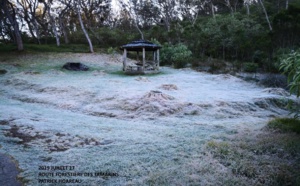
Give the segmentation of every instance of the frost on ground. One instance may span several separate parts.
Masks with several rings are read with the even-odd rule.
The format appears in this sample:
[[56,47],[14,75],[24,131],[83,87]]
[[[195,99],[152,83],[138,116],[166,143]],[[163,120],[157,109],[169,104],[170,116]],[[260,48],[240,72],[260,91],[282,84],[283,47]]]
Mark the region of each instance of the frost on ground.
[[[4,69],[8,72],[0,76],[0,132],[1,144],[0,152],[13,156],[18,162],[19,167],[22,171],[19,176],[27,185],[38,185],[38,179],[46,178],[39,176],[39,166],[62,166],[66,165],[75,166],[76,172],[105,172],[116,173],[120,176],[104,177],[80,177],[86,185],[143,185],[147,184],[162,185],[185,185],[190,184],[199,185],[216,185],[233,181],[237,184],[245,185],[255,183],[261,183],[258,177],[241,174],[236,174],[211,153],[206,151],[213,139],[220,139],[224,135],[234,139],[236,135],[260,133],[267,121],[277,116],[287,116],[286,103],[290,100],[296,100],[294,96],[290,96],[284,89],[260,87],[230,75],[214,75],[196,72],[190,69],[177,70],[165,67],[161,68],[162,74],[147,76],[126,76],[121,73],[121,67],[120,56],[92,54],[44,54],[42,55],[25,55],[14,57],[0,57],[0,69]],[[90,67],[90,71],[82,72],[72,72],[61,69],[62,65],[69,61],[80,62]]]

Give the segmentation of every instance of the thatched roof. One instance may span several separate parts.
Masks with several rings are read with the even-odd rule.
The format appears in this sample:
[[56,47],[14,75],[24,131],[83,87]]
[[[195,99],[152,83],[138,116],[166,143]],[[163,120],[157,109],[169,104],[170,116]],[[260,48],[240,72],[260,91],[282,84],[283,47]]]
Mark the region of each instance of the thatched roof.
[[120,48],[121,50],[126,49],[129,51],[142,51],[142,50],[144,47],[146,51],[154,51],[161,48],[162,47],[158,45],[148,41],[144,40],[136,40],[138,41],[133,41],[127,44],[121,46]]

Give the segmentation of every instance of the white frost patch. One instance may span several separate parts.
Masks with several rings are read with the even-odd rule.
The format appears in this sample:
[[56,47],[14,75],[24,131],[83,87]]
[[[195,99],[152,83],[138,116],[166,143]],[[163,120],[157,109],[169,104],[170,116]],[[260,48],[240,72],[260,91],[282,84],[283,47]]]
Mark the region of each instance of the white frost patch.
[[[113,73],[121,70],[121,56],[116,56],[93,54],[59,54],[58,56],[50,55],[45,59],[39,58],[38,62],[32,62],[37,56],[27,56],[22,60],[27,60],[32,63],[30,67],[34,73],[23,73],[16,67],[8,74],[0,76],[0,136],[1,146],[0,151],[12,155],[18,162],[20,167],[23,171],[20,176],[29,180],[28,185],[37,185],[38,173],[38,165],[70,165],[76,167],[76,171],[86,172],[105,171],[118,173],[121,177],[97,178],[82,178],[90,185],[120,185],[124,184],[145,185],[144,181],[151,177],[156,177],[156,170],[180,170],[190,162],[196,166],[203,164],[209,166],[201,160],[194,160],[194,156],[201,153],[201,146],[208,140],[221,134],[231,134],[239,131],[260,129],[271,118],[288,114],[284,107],[288,99],[295,100],[295,96],[291,96],[281,89],[266,89],[229,75],[212,75],[198,72],[188,69],[177,70],[165,67],[161,68],[162,74],[151,76],[126,76]],[[59,69],[64,63],[73,61],[83,63],[95,69],[85,72],[70,72]],[[29,140],[25,145],[20,142],[27,136]],[[193,172],[187,172],[182,176],[195,176]],[[41,70],[46,63],[48,70]],[[165,171],[166,177],[171,176]]]

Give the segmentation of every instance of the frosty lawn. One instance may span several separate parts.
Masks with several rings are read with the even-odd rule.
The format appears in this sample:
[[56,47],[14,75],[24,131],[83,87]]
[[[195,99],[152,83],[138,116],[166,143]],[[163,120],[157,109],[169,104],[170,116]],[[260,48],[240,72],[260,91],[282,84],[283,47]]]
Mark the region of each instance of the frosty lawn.
[[[38,166],[75,166],[75,172],[104,172],[117,173],[119,176],[76,177],[82,180],[84,184],[93,185],[106,185],[183,184],[209,184],[214,185],[224,183],[248,184],[259,181],[258,176],[237,175],[212,156],[213,154],[207,153],[207,143],[212,145],[211,139],[233,138],[238,135],[260,133],[267,121],[275,117],[288,115],[284,107],[288,99],[295,100],[295,96],[291,96],[282,89],[267,89],[245,81],[230,75],[214,75],[196,72],[190,69],[176,70],[166,67],[161,68],[162,74],[147,76],[125,76],[116,72],[120,71],[122,67],[119,56],[92,54],[52,54],[32,55],[16,56],[0,56],[0,69],[4,69],[9,72],[0,76],[0,95],[1,145],[0,152],[13,156],[18,162],[19,167],[22,171],[18,177],[28,185],[37,185],[40,171]],[[81,62],[90,67],[91,71],[83,72],[70,72],[59,68],[68,61]]]

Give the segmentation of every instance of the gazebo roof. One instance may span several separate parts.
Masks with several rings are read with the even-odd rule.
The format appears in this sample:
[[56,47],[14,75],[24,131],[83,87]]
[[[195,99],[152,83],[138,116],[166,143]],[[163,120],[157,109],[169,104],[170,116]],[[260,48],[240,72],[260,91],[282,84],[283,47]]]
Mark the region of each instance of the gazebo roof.
[[127,44],[121,46],[120,48],[121,50],[126,49],[129,51],[142,51],[142,50],[144,47],[146,51],[154,51],[161,48],[162,47],[158,45],[148,41],[144,40],[135,40],[137,41],[133,41]]

